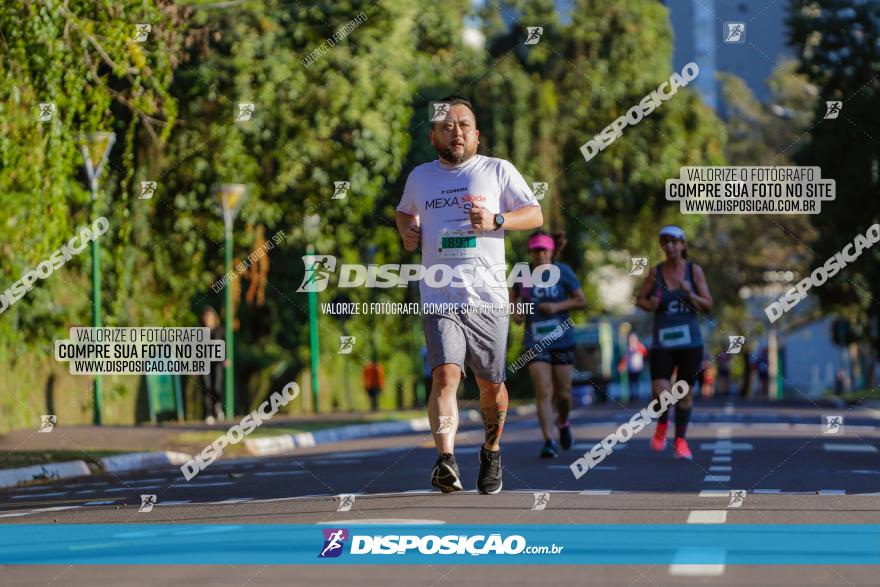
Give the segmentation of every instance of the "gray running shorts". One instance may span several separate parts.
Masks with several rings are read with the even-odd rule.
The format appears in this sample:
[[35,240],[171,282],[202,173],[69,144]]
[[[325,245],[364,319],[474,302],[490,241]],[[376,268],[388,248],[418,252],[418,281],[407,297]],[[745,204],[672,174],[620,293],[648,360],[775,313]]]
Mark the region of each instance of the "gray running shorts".
[[440,313],[431,313],[423,314],[422,321],[425,334],[429,365],[432,371],[438,366],[447,363],[459,365],[463,375],[465,364],[470,368],[475,377],[495,383],[505,382],[505,370],[509,323],[509,315],[507,311],[488,310],[483,308],[478,310],[459,310]]

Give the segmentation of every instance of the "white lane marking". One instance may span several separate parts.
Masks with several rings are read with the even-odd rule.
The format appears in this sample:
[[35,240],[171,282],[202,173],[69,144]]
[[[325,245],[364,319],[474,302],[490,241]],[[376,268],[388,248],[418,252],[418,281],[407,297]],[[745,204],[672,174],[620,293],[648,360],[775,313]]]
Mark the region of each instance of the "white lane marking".
[[880,492],[874,492],[870,493],[858,493],[850,494],[850,496],[880,496]]
[[716,436],[719,438],[730,437],[732,433],[732,428],[728,426],[721,426],[716,431]]
[[713,454],[712,458],[711,459],[712,462],[731,462],[731,457],[728,453],[728,455]]
[[865,453],[874,453],[879,452],[875,446],[866,444],[823,444],[824,450],[828,452],[842,452]]
[[700,445],[700,450],[723,451],[737,450],[742,451],[750,451],[754,449],[752,443],[733,442],[725,440],[719,440],[714,443],[705,443]]
[[97,501],[93,501],[87,502],[82,505],[87,506],[107,505],[116,503],[120,500],[95,500]]
[[191,500],[176,500],[174,501],[158,501],[157,500],[156,505],[166,506],[173,505],[181,505],[191,503]]
[[175,488],[199,488],[210,487],[225,486],[234,485],[236,482],[229,481],[227,482],[205,483],[179,483],[170,485],[170,487]]
[[97,491],[95,490],[86,490],[84,491],[78,491],[73,494],[78,495],[82,495],[87,494],[94,493]]
[[135,487],[130,487],[114,488],[103,490],[106,492],[117,492],[132,491],[136,491],[152,489],[160,488],[160,485],[153,485],[155,486]]
[[74,506],[58,506],[45,508],[41,508],[32,510],[33,513],[40,512],[45,512],[60,511],[80,508],[82,506],[76,505]]
[[710,472],[729,472],[733,469],[732,468],[731,466],[710,466],[709,469]]
[[669,574],[679,576],[719,576],[723,574],[725,570],[725,564],[721,563],[709,564],[690,564],[675,561],[693,560],[694,557],[710,557],[716,560],[725,560],[726,556],[725,550],[716,548],[695,548],[685,548],[677,550],[673,558],[673,562],[669,568]]
[[32,512],[29,511],[28,512],[8,513],[6,513],[0,514],[0,518],[11,517],[19,517],[28,515]]
[[729,497],[729,490],[701,490],[698,497]]
[[585,490],[578,493],[581,495],[610,495],[613,491],[610,489],[596,489],[594,490]]
[[708,475],[704,477],[704,482],[725,482],[730,481],[730,475]]
[[818,495],[845,495],[847,491],[839,489],[823,489],[818,491]]
[[695,510],[690,512],[687,521],[688,524],[722,524],[726,522],[727,514],[727,510]]
[[776,494],[781,493],[781,489],[754,489],[751,493],[758,494]]
[[254,476],[264,477],[275,476],[288,476],[301,475],[307,473],[304,471],[292,471],[260,472],[254,473]]
[[12,496],[11,499],[26,499],[42,497],[51,497],[65,495],[69,492],[54,492],[52,493],[36,494],[24,495],[20,495]]
[[252,500],[252,498],[232,498],[221,501],[212,503],[217,504],[232,504],[239,503],[248,502]]

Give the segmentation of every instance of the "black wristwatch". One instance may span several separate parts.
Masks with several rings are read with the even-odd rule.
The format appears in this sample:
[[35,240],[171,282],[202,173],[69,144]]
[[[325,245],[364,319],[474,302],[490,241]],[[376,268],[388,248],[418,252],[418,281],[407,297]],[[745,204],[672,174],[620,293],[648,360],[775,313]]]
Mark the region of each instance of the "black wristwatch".
[[500,229],[503,225],[505,220],[503,215],[499,213],[494,216],[494,218],[495,230],[496,230]]

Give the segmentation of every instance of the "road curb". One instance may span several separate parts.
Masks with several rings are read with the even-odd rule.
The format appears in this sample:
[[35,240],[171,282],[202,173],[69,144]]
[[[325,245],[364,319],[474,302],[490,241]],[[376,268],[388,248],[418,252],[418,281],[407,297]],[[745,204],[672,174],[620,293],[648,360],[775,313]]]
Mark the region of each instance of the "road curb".
[[91,475],[91,471],[84,460],[72,461],[31,466],[13,469],[0,470],[0,487],[12,487],[28,481],[41,480],[50,480]]
[[106,471],[111,472],[121,472],[167,466],[182,465],[193,458],[191,455],[183,453],[170,451],[156,451],[152,452],[148,452],[124,454],[97,459]]

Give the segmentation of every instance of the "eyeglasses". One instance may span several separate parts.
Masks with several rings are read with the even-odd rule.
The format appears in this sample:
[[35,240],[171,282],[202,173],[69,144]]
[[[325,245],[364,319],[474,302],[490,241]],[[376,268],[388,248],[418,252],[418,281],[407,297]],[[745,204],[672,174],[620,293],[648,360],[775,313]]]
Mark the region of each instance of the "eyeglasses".
[[676,244],[683,241],[679,237],[667,236],[661,236],[660,239],[660,245],[664,245],[670,242],[674,244]]

